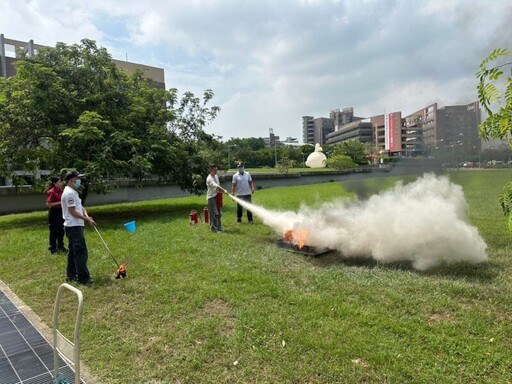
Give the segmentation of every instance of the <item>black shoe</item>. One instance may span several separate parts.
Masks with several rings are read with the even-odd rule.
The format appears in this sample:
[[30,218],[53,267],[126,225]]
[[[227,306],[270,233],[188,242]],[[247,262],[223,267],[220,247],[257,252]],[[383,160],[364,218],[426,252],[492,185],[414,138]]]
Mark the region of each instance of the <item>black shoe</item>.
[[254,224],[254,222],[255,221],[251,220],[250,219],[249,224]]
[[50,253],[53,254],[55,254],[59,251],[55,249],[54,249],[50,249]]
[[60,253],[67,253],[68,251],[68,249],[64,247],[60,247],[56,250]]
[[78,280],[78,282],[79,284],[89,286],[93,284],[94,280],[90,278],[86,280]]
[[66,282],[68,282],[77,281],[77,277],[75,276],[69,276],[66,278]]

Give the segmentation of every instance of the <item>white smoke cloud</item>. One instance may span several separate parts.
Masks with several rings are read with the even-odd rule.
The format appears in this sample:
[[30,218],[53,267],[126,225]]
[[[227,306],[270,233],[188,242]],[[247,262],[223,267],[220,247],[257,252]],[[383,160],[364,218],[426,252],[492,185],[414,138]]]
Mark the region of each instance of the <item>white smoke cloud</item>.
[[462,188],[458,185],[451,183],[447,177],[427,174],[413,182],[404,186],[400,181],[393,189],[372,196],[366,201],[337,201],[327,203],[318,208],[302,207],[299,212],[285,211],[273,211],[233,198],[281,235],[286,231],[292,229],[296,232],[307,232],[305,240],[306,245],[337,250],[346,258],[371,258],[384,263],[409,261],[415,269],[425,270],[443,263],[449,264],[459,262],[478,263],[487,260],[486,245],[475,227],[469,224],[465,213],[467,208]]

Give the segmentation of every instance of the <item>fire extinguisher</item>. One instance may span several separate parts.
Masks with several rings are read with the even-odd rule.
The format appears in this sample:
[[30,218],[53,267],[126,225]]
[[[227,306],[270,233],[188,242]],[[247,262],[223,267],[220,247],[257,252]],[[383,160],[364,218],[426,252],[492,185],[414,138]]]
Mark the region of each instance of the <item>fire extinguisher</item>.
[[207,207],[206,206],[203,210],[204,221],[206,224],[209,223],[209,212]]
[[223,208],[223,193],[218,191],[217,196],[216,203],[217,201],[217,206],[219,209]]
[[198,223],[198,214],[196,210],[192,210],[190,213],[189,217],[190,221],[190,225],[194,225]]

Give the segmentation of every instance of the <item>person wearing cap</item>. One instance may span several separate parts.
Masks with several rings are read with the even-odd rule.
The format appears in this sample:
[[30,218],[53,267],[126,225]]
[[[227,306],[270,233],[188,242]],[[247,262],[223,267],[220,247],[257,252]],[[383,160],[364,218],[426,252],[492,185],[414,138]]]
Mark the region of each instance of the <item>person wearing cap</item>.
[[[252,178],[249,172],[245,172],[244,167],[244,162],[238,162],[238,171],[233,175],[232,182],[232,195],[234,195],[236,190],[236,195],[239,199],[252,203],[252,195],[254,192],[254,186]],[[237,202],[237,222],[239,225],[242,221],[243,211],[243,207]],[[251,210],[247,210],[247,218],[249,223],[253,225],[253,218]]]
[[210,230],[215,233],[216,232],[222,232],[221,217],[221,207],[219,207],[217,200],[217,195],[219,192],[226,193],[228,192],[220,186],[219,180],[217,175],[218,169],[217,165],[213,164],[209,166],[210,172],[206,179],[207,193],[207,204],[210,217],[209,224],[210,222]]
[[63,185],[60,177],[51,177],[50,181],[51,181],[50,187],[46,195],[46,205],[48,209],[49,242],[49,251],[53,254],[60,252],[65,252],[69,251],[64,247],[64,229],[63,225],[64,223],[61,205],[61,198],[63,191]]
[[84,175],[76,171],[70,171],[65,175],[66,185],[62,195],[61,202],[64,221],[64,229],[69,241],[69,247],[67,265],[67,281],[78,281],[78,283],[88,285],[92,283],[87,265],[88,256],[88,252],[85,239],[84,228],[86,220],[92,227],[96,225],[95,221],[87,213],[86,209],[82,206],[82,202],[77,191],[81,184],[81,179]]

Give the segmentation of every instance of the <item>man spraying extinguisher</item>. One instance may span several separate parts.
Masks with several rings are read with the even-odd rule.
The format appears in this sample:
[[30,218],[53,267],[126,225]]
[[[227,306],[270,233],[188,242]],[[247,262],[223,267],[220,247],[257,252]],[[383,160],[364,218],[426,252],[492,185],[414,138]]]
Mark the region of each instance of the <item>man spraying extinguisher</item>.
[[219,180],[217,175],[218,171],[217,165],[214,164],[210,165],[210,172],[206,180],[207,192],[207,203],[209,214],[210,231],[214,232],[222,232],[221,215],[221,206],[219,206],[217,194],[220,192],[223,193],[228,193],[225,189],[220,186]]

